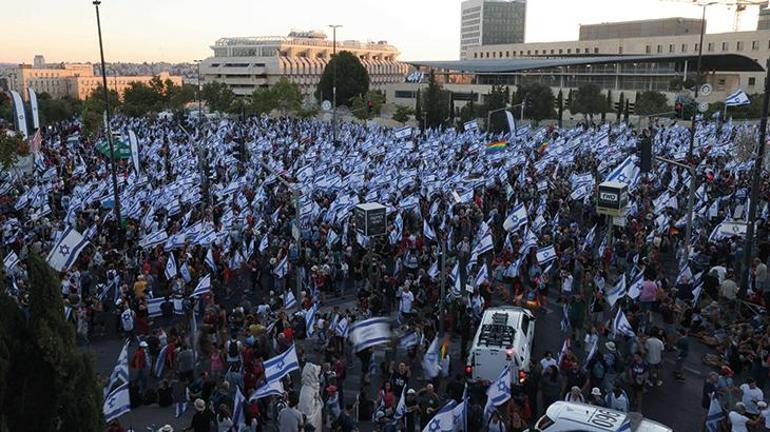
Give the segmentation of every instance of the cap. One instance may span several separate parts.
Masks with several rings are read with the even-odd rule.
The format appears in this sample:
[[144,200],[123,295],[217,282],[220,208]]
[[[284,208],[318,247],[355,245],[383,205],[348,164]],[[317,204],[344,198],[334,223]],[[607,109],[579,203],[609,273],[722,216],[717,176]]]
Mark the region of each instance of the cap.
[[148,347],[148,346],[147,342],[143,341],[142,340],[139,344],[139,347],[144,348]]
[[614,342],[610,341],[604,344],[607,350],[611,352],[615,352],[616,350],[616,346]]
[[767,408],[768,404],[766,402],[762,401],[757,401],[756,404],[758,408],[763,409]]
[[408,388],[407,395],[412,395],[416,394],[416,391],[415,390],[410,388],[409,390]]
[[581,390],[578,386],[574,386],[571,388],[571,392],[580,392]]
[[594,387],[591,391],[591,395],[597,396],[601,396],[602,395],[601,391],[598,387]]

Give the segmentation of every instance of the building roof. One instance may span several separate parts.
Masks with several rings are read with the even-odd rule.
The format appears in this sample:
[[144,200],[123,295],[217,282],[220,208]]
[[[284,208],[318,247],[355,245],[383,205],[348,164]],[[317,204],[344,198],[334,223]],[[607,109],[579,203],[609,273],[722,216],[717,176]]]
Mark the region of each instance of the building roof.
[[[615,63],[622,63],[678,62],[689,61],[694,71],[697,60],[697,55],[630,55],[626,56],[583,56],[561,57],[541,57],[498,59],[477,59],[450,61],[415,61],[405,62],[413,65],[460,72],[479,74],[495,74],[514,73],[528,70],[552,68],[568,66]],[[761,72],[765,69],[754,60],[746,56],[735,54],[703,54],[702,59],[702,70],[710,70],[728,72]]]

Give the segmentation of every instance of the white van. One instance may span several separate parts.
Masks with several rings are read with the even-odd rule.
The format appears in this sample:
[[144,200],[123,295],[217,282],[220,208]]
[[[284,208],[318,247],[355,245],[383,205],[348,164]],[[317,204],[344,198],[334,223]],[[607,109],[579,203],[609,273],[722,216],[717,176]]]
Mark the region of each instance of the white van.
[[528,309],[510,306],[488,308],[483,315],[470,349],[465,370],[467,377],[473,381],[495,381],[506,365],[510,366],[518,383],[522,382],[529,371],[530,356],[535,332],[535,317]]
[[528,432],[572,432],[576,431],[593,432],[674,432],[671,428],[657,422],[644,418],[638,413],[626,413],[597,406],[571,402],[557,401],[549,406],[545,415],[538,420],[533,429],[528,430]]

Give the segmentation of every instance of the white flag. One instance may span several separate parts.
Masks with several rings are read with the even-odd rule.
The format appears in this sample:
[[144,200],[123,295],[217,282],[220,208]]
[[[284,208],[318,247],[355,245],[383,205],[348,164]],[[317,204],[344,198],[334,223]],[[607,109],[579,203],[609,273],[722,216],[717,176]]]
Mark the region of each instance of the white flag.
[[89,242],[78,232],[69,226],[60,237],[58,242],[54,246],[48,255],[46,260],[51,267],[60,272],[69,268],[75,261],[81,252]]
[[377,345],[390,343],[391,338],[391,330],[390,319],[383,317],[372,318],[355,322],[349,327],[349,338],[353,346],[354,351],[357,352]]

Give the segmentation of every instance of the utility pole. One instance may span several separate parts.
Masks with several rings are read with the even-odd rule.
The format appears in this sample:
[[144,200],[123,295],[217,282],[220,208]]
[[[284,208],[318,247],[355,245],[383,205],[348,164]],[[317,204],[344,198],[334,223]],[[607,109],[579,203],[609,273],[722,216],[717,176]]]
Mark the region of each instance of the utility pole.
[[104,57],[103,44],[101,30],[99,7],[101,0],[95,0],[91,3],[95,6],[100,53],[101,73],[102,77],[104,104],[106,124],[105,127],[105,133],[110,152],[110,159],[111,177],[113,189],[114,206],[113,208],[116,220],[116,224],[118,237],[117,241],[119,245],[123,245],[124,235],[121,223],[121,218],[120,203],[117,182],[115,152],[112,138],[111,125],[111,115],[108,97],[108,92],[106,72],[106,67]]
[[336,58],[336,34],[337,28],[343,27],[340,25],[334,24],[332,25],[327,25],[332,29],[333,35],[333,51],[332,58],[331,62],[333,63],[332,67],[333,81],[333,93],[332,97],[333,111],[332,124],[333,142],[336,146],[337,138],[337,123],[336,119],[337,109],[337,65],[335,60]]
[[760,178],[762,173],[766,147],[766,133],[768,120],[770,101],[770,61],[768,58],[765,68],[767,72],[765,82],[763,104],[763,111],[760,124],[760,133],[757,153],[753,168],[751,194],[749,205],[746,235],[746,244],[743,252],[744,260],[741,277],[741,282],[739,293],[741,296],[745,295],[749,287],[749,269],[751,264],[754,242],[755,220],[759,195]]

